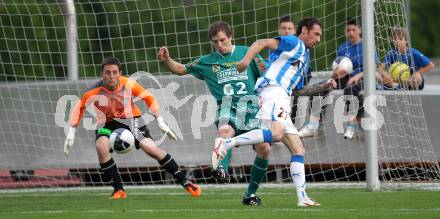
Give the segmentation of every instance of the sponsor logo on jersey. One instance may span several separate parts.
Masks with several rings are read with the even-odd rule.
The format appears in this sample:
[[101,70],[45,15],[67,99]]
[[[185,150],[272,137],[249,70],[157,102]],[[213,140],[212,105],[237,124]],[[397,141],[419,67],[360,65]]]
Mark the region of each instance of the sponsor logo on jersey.
[[247,70],[246,70],[242,72],[238,72],[235,67],[231,67],[233,68],[228,68],[217,73],[218,83],[223,83],[231,81],[243,81],[248,79],[248,77]]
[[228,67],[228,68],[233,66],[237,64],[239,62],[234,62],[236,61],[232,62],[226,62],[222,63],[222,65]]
[[220,65],[216,64],[213,64],[212,67],[212,72],[216,73],[220,71],[221,68]]
[[264,61],[257,57],[256,56],[255,61],[256,61],[259,68],[262,73],[264,73],[266,71],[266,67]]

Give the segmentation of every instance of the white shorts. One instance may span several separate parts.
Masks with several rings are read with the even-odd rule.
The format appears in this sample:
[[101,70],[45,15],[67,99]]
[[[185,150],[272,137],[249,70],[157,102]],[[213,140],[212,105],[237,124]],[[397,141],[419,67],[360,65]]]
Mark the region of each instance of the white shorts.
[[257,113],[256,117],[262,121],[262,128],[269,129],[271,125],[272,121],[277,121],[281,123],[284,127],[284,133],[294,134],[298,134],[297,130],[293,124],[290,116],[291,112],[291,98],[284,89],[278,86],[268,85],[261,90],[259,94],[259,104],[260,108],[258,113]]

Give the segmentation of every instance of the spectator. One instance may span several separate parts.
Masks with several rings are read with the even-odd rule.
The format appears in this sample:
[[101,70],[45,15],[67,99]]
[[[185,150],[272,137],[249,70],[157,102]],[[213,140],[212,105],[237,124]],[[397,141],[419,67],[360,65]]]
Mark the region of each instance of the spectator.
[[401,88],[417,90],[422,90],[424,87],[424,79],[423,74],[434,68],[433,62],[419,51],[417,49],[409,47],[409,44],[407,36],[407,30],[403,28],[393,28],[391,31],[392,40],[395,48],[389,51],[379,66],[379,72],[383,74],[385,78],[386,77],[391,78],[391,75],[385,70],[388,68],[395,62],[401,62],[409,66],[411,77],[407,80],[403,81],[394,81],[392,88]]
[[[362,80],[363,76],[363,62],[362,49],[361,24],[359,20],[355,18],[351,18],[346,21],[346,35],[347,41],[340,45],[337,52],[337,56],[344,56],[350,58],[353,65],[353,72],[350,74],[344,70],[336,68],[333,73],[332,76],[336,83],[335,89],[344,89],[348,86],[356,84],[356,86],[352,88],[356,91],[362,89],[362,83],[357,83]],[[316,136],[318,132],[320,116],[320,112],[313,112],[310,117],[309,121],[304,127],[300,129],[299,134],[300,137],[309,137]],[[326,89],[321,93],[317,93],[320,95],[327,95],[330,89]]]

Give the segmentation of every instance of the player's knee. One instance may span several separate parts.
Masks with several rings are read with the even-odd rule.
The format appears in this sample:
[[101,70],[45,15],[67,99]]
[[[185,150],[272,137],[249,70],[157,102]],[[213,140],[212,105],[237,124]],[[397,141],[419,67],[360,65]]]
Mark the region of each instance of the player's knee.
[[146,138],[142,140],[141,140],[139,144],[140,148],[147,154],[151,157],[157,160],[161,160],[167,154],[166,151],[156,146],[156,145],[152,139]]
[[96,144],[96,149],[99,154],[106,153],[110,152],[109,151],[108,141],[102,140],[97,140],[95,146]]
[[155,155],[155,150],[157,147],[153,141],[148,139],[144,139],[139,142],[139,147],[146,153],[151,156]]
[[281,141],[284,135],[284,129],[282,127],[278,126],[273,126],[271,130],[272,134],[272,141],[275,142]]
[[281,141],[284,136],[284,133],[286,125],[279,121],[276,121],[272,123],[271,127],[272,137],[272,141],[275,142]]
[[96,145],[96,149],[98,157],[98,159],[100,163],[104,163],[110,159],[111,158],[110,151],[108,144],[108,141],[100,141],[98,140],[95,145]]
[[259,144],[255,145],[255,150],[258,156],[259,156],[265,159],[268,159],[270,154],[270,144],[266,143],[261,143],[263,144]]
[[218,133],[221,138],[230,138],[234,136],[235,134],[235,132],[233,128],[229,125],[222,125],[220,128],[219,126]]

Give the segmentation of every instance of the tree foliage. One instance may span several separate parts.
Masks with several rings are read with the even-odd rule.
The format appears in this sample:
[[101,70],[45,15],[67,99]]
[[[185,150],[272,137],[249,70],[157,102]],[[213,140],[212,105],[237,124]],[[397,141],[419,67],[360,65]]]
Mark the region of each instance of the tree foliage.
[[[331,62],[335,58],[337,46],[345,41],[344,30],[344,22],[349,17],[361,16],[360,1],[354,0],[340,0],[334,1],[316,0],[312,1],[304,0],[291,0],[238,1],[222,0],[210,1],[204,0],[132,1],[96,1],[82,0],[75,1],[78,35],[79,76],[82,78],[99,77],[99,66],[104,57],[113,56],[119,57],[123,61],[125,73],[133,73],[141,70],[153,73],[167,72],[157,59],[156,53],[159,47],[167,45],[174,59],[183,63],[191,61],[201,55],[212,51],[207,32],[210,23],[219,20],[225,20],[233,26],[235,43],[249,46],[257,39],[276,36],[278,18],[289,13],[296,22],[306,16],[317,16],[325,28],[320,44],[312,51],[312,69],[317,70],[328,70]],[[5,0],[0,6],[0,63],[0,81],[65,79],[67,75],[67,46],[64,4],[60,2],[49,1]],[[430,56],[440,56],[439,39],[436,35],[436,12],[440,7],[436,0],[423,0],[426,4],[411,4],[412,44]],[[389,1],[383,1],[385,5]]]

